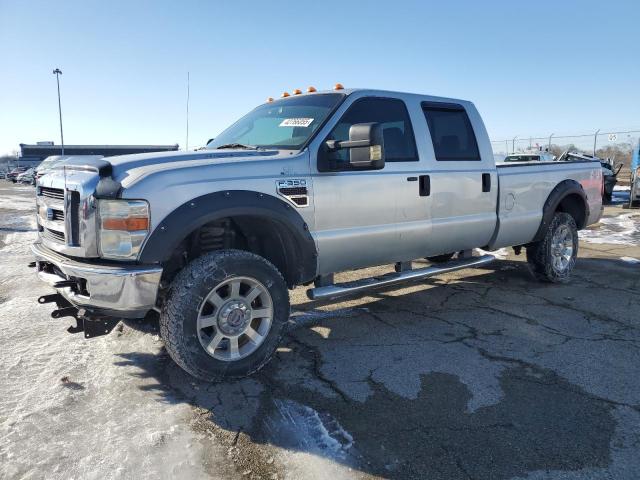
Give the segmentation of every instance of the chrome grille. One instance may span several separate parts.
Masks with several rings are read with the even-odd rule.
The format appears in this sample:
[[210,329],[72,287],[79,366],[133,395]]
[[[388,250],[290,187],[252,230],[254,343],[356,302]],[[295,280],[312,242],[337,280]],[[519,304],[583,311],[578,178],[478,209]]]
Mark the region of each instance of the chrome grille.
[[64,222],[65,216],[64,211],[62,210],[52,209],[53,215],[52,220],[55,221],[59,221]]
[[39,191],[42,196],[59,200],[64,200],[64,190],[62,189],[53,188],[45,187],[39,187]]
[[63,232],[59,232],[55,230],[49,229],[45,227],[44,226],[42,233],[43,233],[43,237],[58,242],[64,243],[65,239],[65,236]]

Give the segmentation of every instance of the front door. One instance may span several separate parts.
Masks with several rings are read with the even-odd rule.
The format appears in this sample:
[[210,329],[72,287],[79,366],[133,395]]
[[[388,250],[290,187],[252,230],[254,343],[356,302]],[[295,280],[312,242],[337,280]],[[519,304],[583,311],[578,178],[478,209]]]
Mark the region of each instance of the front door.
[[[397,98],[361,97],[341,107],[342,114],[326,136],[322,137],[311,153],[312,169],[315,162],[317,171],[313,179],[315,215],[315,236],[319,253],[319,273],[324,274],[373,265],[390,263],[406,259],[407,251],[398,243],[404,230],[399,226],[398,219],[426,219],[428,215],[426,202],[423,207],[407,209],[408,194],[417,198],[418,184],[412,181],[418,162],[418,157],[413,130],[405,103]],[[321,145],[328,140],[348,140],[349,130],[352,124],[377,122],[383,128],[386,162],[382,170],[359,171],[350,166],[348,152],[344,150],[318,155]]]

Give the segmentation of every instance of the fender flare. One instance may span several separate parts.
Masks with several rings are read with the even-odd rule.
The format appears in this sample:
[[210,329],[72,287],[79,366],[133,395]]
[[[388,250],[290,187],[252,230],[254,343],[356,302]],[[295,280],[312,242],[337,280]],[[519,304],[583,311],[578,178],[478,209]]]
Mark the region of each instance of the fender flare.
[[[561,202],[569,195],[576,194],[581,198],[584,206],[585,223],[589,215],[589,206],[586,195],[583,188],[579,182],[571,179],[567,179],[559,183],[551,192],[544,203],[542,220],[538,229],[532,241],[534,242],[542,240],[551,221]],[[577,225],[579,229],[584,228],[584,225]]]
[[311,281],[317,274],[317,249],[313,238],[305,221],[293,206],[273,196],[263,193],[241,190],[231,190],[212,193],[195,198],[179,206],[163,219],[155,228],[142,246],[138,262],[148,264],[161,264],[167,261],[178,246],[188,235],[203,225],[222,218],[244,216],[258,216],[275,222],[286,241],[287,264],[290,275],[286,280],[289,285],[295,285]]

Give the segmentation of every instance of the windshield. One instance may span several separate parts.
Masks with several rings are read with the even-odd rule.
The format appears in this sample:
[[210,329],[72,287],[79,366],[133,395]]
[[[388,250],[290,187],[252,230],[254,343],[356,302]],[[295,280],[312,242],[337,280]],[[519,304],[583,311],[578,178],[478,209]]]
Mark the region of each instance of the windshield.
[[281,149],[300,149],[312,135],[320,127],[344,96],[343,94],[315,94],[287,98],[259,106],[239,120],[206,145],[208,149],[227,148],[270,147]]

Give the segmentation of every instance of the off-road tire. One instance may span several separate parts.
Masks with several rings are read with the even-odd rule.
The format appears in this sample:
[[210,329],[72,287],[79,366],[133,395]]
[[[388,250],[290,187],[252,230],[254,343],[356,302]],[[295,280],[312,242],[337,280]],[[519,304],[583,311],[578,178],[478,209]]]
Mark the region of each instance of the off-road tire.
[[[161,310],[160,319],[160,333],[169,354],[176,364],[193,376],[203,380],[212,382],[245,377],[259,370],[270,360],[285,334],[290,311],[288,291],[284,279],[278,270],[264,258],[249,252],[237,250],[222,250],[209,253],[192,261],[175,277]],[[208,354],[202,346],[198,337],[197,320],[200,307],[209,292],[217,285],[226,279],[237,276],[255,278],[265,286],[271,296],[273,305],[273,318],[271,327],[265,339],[255,352],[246,357],[233,361],[219,360]]]
[[447,262],[451,260],[454,254],[455,253],[448,253],[446,254],[438,255],[436,256],[426,257],[426,259],[433,263],[443,263]]
[[[541,241],[531,244],[526,247],[526,255],[528,264],[532,273],[537,280],[546,282],[559,283],[567,283],[570,279],[571,274],[575,265],[578,252],[578,230],[574,219],[570,214],[562,212],[556,212],[545,233],[544,237]],[[552,240],[556,231],[565,225],[571,232],[573,246],[572,257],[566,269],[559,271],[553,266]]]

